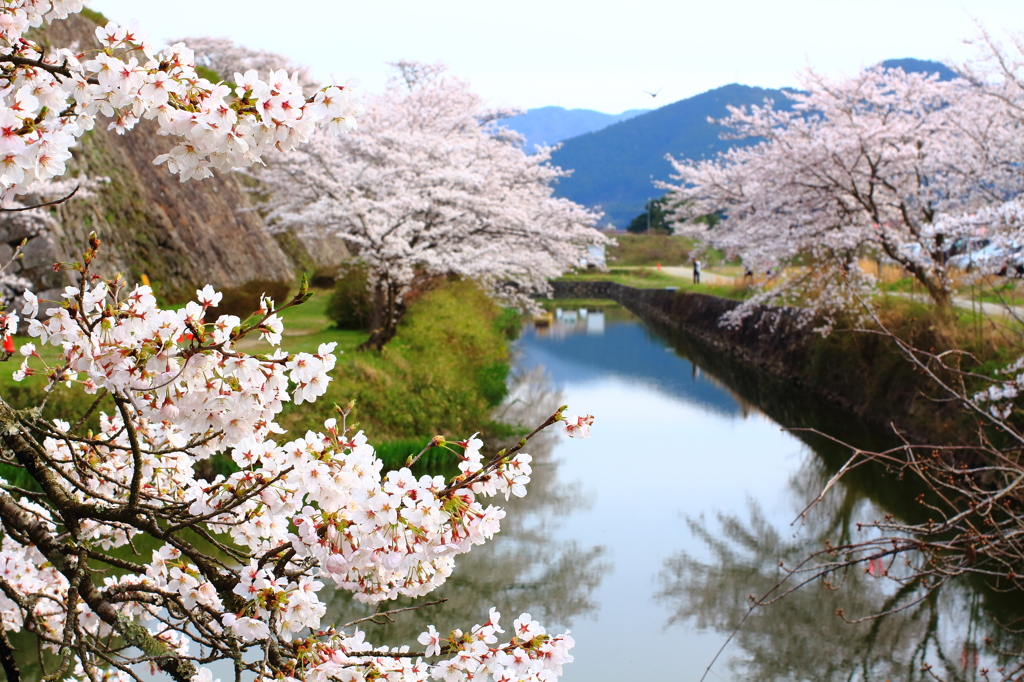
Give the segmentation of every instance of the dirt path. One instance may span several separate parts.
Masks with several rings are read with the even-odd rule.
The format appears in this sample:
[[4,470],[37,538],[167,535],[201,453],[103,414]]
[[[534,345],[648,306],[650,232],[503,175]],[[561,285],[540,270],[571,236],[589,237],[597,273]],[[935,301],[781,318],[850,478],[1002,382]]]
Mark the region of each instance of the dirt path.
[[[711,285],[731,285],[735,283],[736,278],[707,271],[701,271],[701,283]],[[692,278],[693,271],[691,266],[664,266],[660,269],[667,274],[677,277],[684,278]]]
[[[1024,306],[1010,306],[992,302],[972,301],[970,297],[954,296],[953,303],[956,307],[969,310],[971,309],[980,310],[985,316],[990,317],[1015,318],[1024,320]],[[920,293],[898,292],[889,292],[890,295],[906,298],[923,303],[930,303],[932,299],[928,295]]]

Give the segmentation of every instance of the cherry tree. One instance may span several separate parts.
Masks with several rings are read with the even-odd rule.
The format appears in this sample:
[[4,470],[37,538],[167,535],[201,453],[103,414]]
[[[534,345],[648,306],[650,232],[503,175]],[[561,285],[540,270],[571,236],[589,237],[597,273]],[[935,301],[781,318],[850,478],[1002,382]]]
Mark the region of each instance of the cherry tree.
[[306,67],[296,64],[283,55],[265,50],[255,50],[239,45],[227,38],[199,37],[186,37],[176,41],[186,44],[193,52],[197,63],[210,69],[222,77],[229,78],[234,74],[255,70],[259,73],[284,70],[290,73],[306,93],[316,92],[321,86]]
[[509,112],[487,109],[466,83],[452,77],[440,66],[401,61],[382,95],[368,97],[358,132],[342,137],[315,134],[308,144],[276,158],[257,174],[269,196],[266,215],[275,227],[340,235],[356,248],[359,259],[367,266],[374,299],[371,345],[381,346],[393,336],[406,293],[433,277],[451,275],[473,278],[499,296],[525,304],[529,294],[547,291],[548,279],[559,276],[586,257],[586,247],[607,242],[593,227],[598,215],[570,201],[554,197],[552,184],[566,173],[550,164],[550,147],[528,156],[521,148],[521,138],[495,123]]
[[[981,28],[977,37],[971,42],[977,50],[976,58],[957,67],[960,76],[970,82],[980,95],[979,107],[1000,112],[1003,118],[1003,134],[1000,142],[1009,158],[1024,156],[1024,137],[1019,132],[1024,126],[1024,33],[1008,33],[1008,44],[1004,44]],[[1002,245],[1016,249],[1024,244],[1024,194],[1011,192],[1005,202],[984,207],[979,211],[949,220],[976,232],[991,235]],[[1000,258],[974,263],[980,275],[989,274],[1006,265]]]
[[[150,288],[94,273],[101,243],[93,234],[80,262],[63,265],[79,282],[48,305],[26,290],[21,310],[0,309],[4,361],[16,351],[11,337],[23,315],[37,343],[23,343],[15,379],[65,385],[95,397],[85,413],[44,420],[40,406],[17,411],[0,396],[0,464],[20,472],[16,483],[0,478],[0,665],[11,682],[23,679],[8,632],[30,632],[42,651],[56,655],[56,668],[42,672],[48,680],[141,680],[147,666],[179,682],[212,682],[211,664],[222,660],[235,674],[287,680],[452,679],[551,680],[571,658],[569,633],[551,634],[525,613],[504,638],[499,614],[492,610],[475,627],[443,634],[430,627],[416,646],[373,646],[353,623],[327,625],[320,593],[329,583],[370,604],[428,593],[451,573],[455,558],[496,534],[505,512],[488,498],[525,494],[532,470],[524,446],[541,429],[559,423],[569,437],[588,436],[592,418],[556,413],[514,447],[486,456],[476,436],[452,442],[436,436],[430,443],[450,447],[460,461],[458,476],[413,476],[408,467],[385,474],[365,436],[346,425],[351,405],[325,420],[323,430],[287,440],[275,420],[284,402],[311,403],[324,393],[336,360],[332,343],[312,353],[249,355],[237,350],[238,341],[256,335],[278,348],[284,332],[281,311],[309,298],[305,288],[282,306],[264,297],[260,309],[244,321],[232,315],[212,316],[222,296],[207,285],[181,310],[160,309]],[[5,199],[28,195],[36,184],[61,175],[73,141],[103,116],[121,133],[145,116],[158,119],[161,132],[178,140],[172,152],[155,159],[186,180],[254,163],[269,149],[287,150],[308,137],[317,123],[336,133],[352,129],[360,107],[347,87],[326,86],[308,97],[286,72],[235,74],[233,89],[197,77],[190,50],[180,44],[155,52],[137,28],[109,24],[96,30],[103,48],[82,55],[69,48],[45,49],[23,37],[26,30],[81,10],[80,0],[6,0],[0,13],[0,60],[4,65],[0,110]],[[195,465],[212,457],[234,460],[236,473],[201,477]],[[157,545],[151,552],[137,551],[143,537]],[[99,430],[87,426],[98,415]]]
[[[975,85],[962,78],[943,83],[933,76],[876,67],[833,83],[809,71],[803,77],[804,92],[786,94],[794,101],[792,111],[781,110],[768,101],[763,107],[733,108],[723,122],[735,137],[751,139],[755,144],[735,147],[714,159],[697,161],[671,159],[679,184],[666,186],[675,205],[676,228],[743,257],[756,271],[776,273],[787,265],[803,265],[775,278],[777,285],[754,298],[753,304],[773,298],[796,299],[825,311],[848,307],[871,289],[874,281],[856,266],[856,257],[871,253],[884,256],[907,268],[941,309],[951,306],[951,280],[945,257],[956,239],[974,237],[978,227],[967,219],[978,210],[1001,203],[1024,189],[1024,177],[1019,166],[1021,140],[1011,119]],[[693,219],[716,211],[724,215],[722,222],[710,231]]]

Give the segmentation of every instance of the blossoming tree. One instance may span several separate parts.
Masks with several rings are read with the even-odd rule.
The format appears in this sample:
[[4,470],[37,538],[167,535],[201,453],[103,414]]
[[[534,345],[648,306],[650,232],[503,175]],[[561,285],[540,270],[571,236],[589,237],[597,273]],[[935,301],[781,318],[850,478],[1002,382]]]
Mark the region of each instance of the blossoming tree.
[[546,291],[549,279],[579,265],[588,245],[605,243],[605,238],[592,227],[598,216],[578,204],[552,196],[552,183],[566,173],[548,163],[552,149],[541,149],[529,156],[522,151],[519,137],[494,123],[508,112],[487,109],[467,84],[448,75],[441,66],[400,62],[383,95],[368,98],[358,132],[340,138],[318,133],[307,145],[277,157],[258,176],[269,193],[268,218],[277,227],[340,235],[353,245],[368,269],[374,298],[371,344],[379,347],[393,336],[406,293],[431,277],[452,274],[475,279],[500,296],[525,303],[527,294]]
[[[847,307],[872,287],[873,281],[856,267],[856,257],[872,253],[885,256],[909,270],[941,309],[951,306],[951,285],[945,256],[956,239],[974,237],[975,226],[963,218],[984,207],[1000,203],[1024,190],[1024,178],[1019,165],[1020,139],[1010,118],[966,79],[940,82],[937,77],[876,67],[833,83],[810,72],[804,76],[804,92],[791,94],[793,111],[778,110],[772,103],[749,109],[734,108],[723,122],[738,137],[761,141],[732,149],[712,160],[672,160],[679,184],[667,186],[676,209],[676,228],[743,257],[758,272],[797,264],[778,286],[757,297],[754,302],[794,295],[824,311]],[[692,219],[717,211],[725,217],[712,231]]]
[[[999,142],[1004,158],[1017,159],[1024,157],[1024,137],[1019,132],[1024,126],[1024,33],[1008,34],[1008,45],[1001,43],[986,31],[981,30],[977,38],[970,42],[977,48],[977,58],[957,67],[961,77],[969,81],[978,97],[971,101],[971,106],[997,112],[1001,115],[1001,134]],[[1005,201],[987,206],[976,212],[948,219],[963,230],[990,235],[1002,246],[1016,250],[1024,244],[1024,194],[1017,192],[1004,192]],[[997,273],[1006,266],[1005,260],[997,259],[976,261],[972,263],[981,275]],[[1015,172],[1018,164],[1011,161]]]
[[[325,421],[323,431],[285,440],[275,418],[285,401],[311,402],[324,393],[335,359],[331,343],[314,353],[246,355],[236,343],[253,334],[279,347],[283,330],[280,312],[307,299],[305,287],[284,306],[267,299],[248,320],[213,313],[222,296],[206,286],[180,311],[160,309],[150,289],[93,273],[101,242],[93,235],[80,263],[64,264],[78,280],[38,318],[40,301],[29,291],[22,312],[40,346],[23,344],[16,379],[45,381],[48,390],[62,382],[96,397],[85,413],[47,421],[38,407],[17,411],[0,397],[0,464],[20,470],[19,485],[0,478],[0,663],[9,682],[23,679],[7,632],[27,632],[57,659],[46,680],[138,680],[148,665],[179,682],[210,682],[210,664],[223,660],[236,674],[288,680],[447,679],[550,680],[570,658],[571,636],[550,634],[524,613],[504,639],[497,612],[465,632],[438,633],[433,627],[419,637],[420,649],[369,645],[354,624],[326,624],[320,594],[328,582],[368,603],[425,594],[445,580],[458,556],[494,535],[505,512],[486,500],[497,495],[523,495],[531,474],[526,442],[485,457],[475,436],[447,444],[461,460],[457,477],[414,477],[407,468],[385,474],[364,436],[346,427],[347,408]],[[47,51],[24,37],[25,30],[82,9],[80,0],[3,0],[0,34],[3,183],[6,199],[31,191],[33,184],[60,175],[74,140],[103,116],[125,132],[141,117],[153,117],[179,143],[158,160],[186,180],[253,163],[269,148],[286,149],[307,138],[316,123],[339,132],[352,128],[359,108],[347,88],[328,86],[307,97],[285,72],[237,74],[235,90],[197,77],[189,50],[180,44],[157,53],[137,29],[109,24],[96,32],[105,47],[87,55],[63,47]],[[587,436],[592,419],[557,412],[538,429],[561,423],[569,436]],[[199,476],[195,464],[211,457],[231,458],[238,470],[229,476]],[[5,342],[0,358],[9,359],[19,314],[0,310]],[[139,554],[134,541],[145,535],[159,548]],[[99,415],[99,431],[87,427],[92,415]]]

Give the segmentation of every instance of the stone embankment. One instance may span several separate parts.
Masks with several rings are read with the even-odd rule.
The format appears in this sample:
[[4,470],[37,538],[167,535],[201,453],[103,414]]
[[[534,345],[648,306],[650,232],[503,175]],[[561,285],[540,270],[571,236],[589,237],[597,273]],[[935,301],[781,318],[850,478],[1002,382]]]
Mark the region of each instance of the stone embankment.
[[936,402],[936,387],[917,373],[888,340],[873,334],[836,332],[825,338],[815,332],[805,310],[790,308],[757,307],[736,326],[724,326],[719,322],[724,314],[736,308],[741,302],[708,295],[664,289],[638,289],[611,282],[553,282],[555,298],[615,300],[664,335],[682,337],[687,347],[695,343],[718,353],[728,355],[741,365],[760,370],[880,425],[896,424],[905,433],[918,434],[918,440],[934,442],[935,435],[946,441],[955,439],[951,428],[959,411],[947,401]]
[[806,323],[806,315],[798,309],[760,307],[736,327],[724,327],[719,322],[722,316],[738,306],[738,301],[697,293],[680,292],[669,289],[639,289],[612,282],[552,282],[554,298],[595,299],[611,299],[621,304],[646,322],[654,322],[660,329],[685,333],[707,344],[784,378],[798,380],[809,359],[812,332]]

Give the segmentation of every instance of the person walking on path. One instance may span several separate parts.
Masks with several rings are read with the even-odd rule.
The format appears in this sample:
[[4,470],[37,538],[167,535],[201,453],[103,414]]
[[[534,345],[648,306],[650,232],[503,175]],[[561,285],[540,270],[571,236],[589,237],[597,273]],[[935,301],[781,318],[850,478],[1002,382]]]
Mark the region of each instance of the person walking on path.
[[701,269],[700,271],[701,264],[698,259],[694,259],[693,264],[693,284],[700,284],[700,279]]

